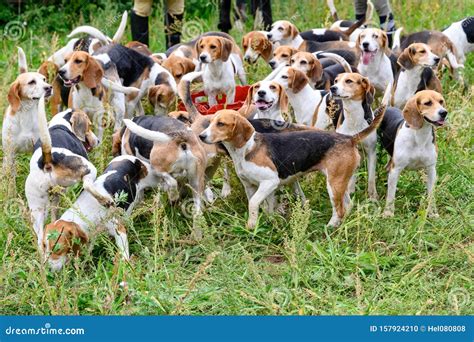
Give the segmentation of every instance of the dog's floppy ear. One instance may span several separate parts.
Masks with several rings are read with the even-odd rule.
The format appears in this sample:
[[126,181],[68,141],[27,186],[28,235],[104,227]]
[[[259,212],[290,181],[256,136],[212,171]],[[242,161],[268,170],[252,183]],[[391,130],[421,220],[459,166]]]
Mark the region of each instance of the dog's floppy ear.
[[253,96],[254,94],[255,86],[259,84],[260,83],[255,83],[249,88],[246,99],[242,107],[246,109],[245,110],[243,113],[244,116],[247,117],[251,108]]
[[288,102],[288,97],[284,88],[279,84],[278,83],[279,91],[279,97],[280,111],[283,113],[287,114],[289,109]]
[[312,82],[316,83],[320,81],[323,73],[323,69],[321,64],[319,60],[315,59],[313,64],[311,68],[308,72],[308,75]]
[[305,74],[299,70],[297,70],[293,68],[289,68],[288,71],[288,86],[294,93],[298,93],[300,91],[305,87],[308,82],[308,80]]
[[87,65],[83,73],[83,81],[86,86],[91,89],[95,88],[100,84],[104,73],[101,65],[92,56],[88,56],[87,61]]
[[414,66],[413,59],[412,57],[415,52],[416,54],[416,49],[413,47],[408,46],[402,53],[401,53],[397,61],[397,62],[402,68],[407,69],[412,69]]
[[158,89],[158,87],[156,86],[152,86],[148,88],[148,92],[147,96],[150,103],[153,107],[155,106],[156,102],[156,97]]
[[201,37],[196,43],[195,46],[197,58],[199,58],[200,52],[201,54],[201,49],[200,47],[202,39]]
[[419,111],[418,104],[416,96],[412,96],[408,101],[405,106],[403,110],[403,115],[405,119],[409,126],[415,129],[420,129],[423,125],[424,119],[422,115],[421,115]]
[[268,61],[271,59],[273,50],[273,47],[270,41],[266,38],[261,38],[262,50],[261,54],[262,58],[266,61]]
[[294,24],[290,24],[289,28],[290,30],[290,35],[292,39],[295,39],[299,33],[299,31],[295,25]]
[[389,45],[388,42],[388,37],[386,32],[385,31],[381,31],[382,47],[386,55],[389,55],[390,51]]
[[363,77],[361,83],[362,81],[362,86],[364,87],[365,91],[365,101],[369,106],[373,103],[375,96],[375,88],[366,77]]
[[180,62],[179,62],[183,70],[183,76],[186,74],[195,70],[195,65],[191,59],[187,58],[182,58]]
[[221,37],[220,36],[219,40],[221,44],[221,58],[224,62],[228,60],[232,51],[233,46],[233,42],[229,39]]
[[11,114],[12,114],[18,111],[20,106],[21,100],[21,96],[20,92],[21,92],[20,84],[17,80],[11,86],[8,93],[8,101],[11,107]]
[[80,141],[85,142],[86,140],[86,134],[89,130],[89,119],[87,115],[83,112],[76,110],[75,109],[71,117],[71,125],[73,133],[75,134]]

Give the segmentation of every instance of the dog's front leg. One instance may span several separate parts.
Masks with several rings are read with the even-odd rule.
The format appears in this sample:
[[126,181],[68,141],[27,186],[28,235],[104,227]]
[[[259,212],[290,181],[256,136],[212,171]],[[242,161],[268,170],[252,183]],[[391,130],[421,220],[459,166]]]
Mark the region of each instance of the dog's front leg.
[[399,167],[393,166],[389,173],[388,180],[386,200],[386,204],[383,215],[386,217],[390,217],[394,215],[394,204],[397,186],[398,180],[401,173],[403,169]]
[[269,196],[276,190],[279,184],[279,180],[265,180],[259,184],[258,188],[254,195],[250,198],[249,203],[249,216],[247,224],[248,228],[254,228],[257,222],[260,204]]
[[432,165],[427,168],[426,167],[427,177],[427,183],[428,205],[428,215],[431,217],[435,218],[439,217],[437,210],[436,203],[433,191],[434,189],[437,177],[436,169],[436,165]]

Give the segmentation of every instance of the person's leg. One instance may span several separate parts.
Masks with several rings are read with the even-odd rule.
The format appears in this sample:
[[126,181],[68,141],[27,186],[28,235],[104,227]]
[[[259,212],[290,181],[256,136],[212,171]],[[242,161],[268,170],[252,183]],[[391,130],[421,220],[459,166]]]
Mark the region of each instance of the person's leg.
[[354,0],[354,4],[355,16],[356,20],[360,20],[361,19],[366,15],[367,7],[367,0]]
[[374,0],[374,6],[379,16],[380,24],[381,29],[387,32],[387,34],[389,41],[389,46],[392,47],[393,35],[396,30],[394,19],[390,5],[388,0]]
[[261,10],[262,14],[264,28],[262,29],[266,30],[270,30],[271,26],[273,22],[272,17],[271,0],[260,0],[258,8]]
[[218,29],[224,32],[228,33],[232,27],[231,20],[230,21],[231,4],[231,0],[221,0],[220,3],[220,9],[219,20]]
[[184,0],[167,0],[166,9],[165,23],[166,27],[166,42],[167,48],[180,43],[181,30],[183,25],[184,9]]
[[148,46],[149,44],[148,18],[151,13],[153,0],[134,0],[134,4],[133,9],[131,12],[131,22],[132,40],[138,41]]

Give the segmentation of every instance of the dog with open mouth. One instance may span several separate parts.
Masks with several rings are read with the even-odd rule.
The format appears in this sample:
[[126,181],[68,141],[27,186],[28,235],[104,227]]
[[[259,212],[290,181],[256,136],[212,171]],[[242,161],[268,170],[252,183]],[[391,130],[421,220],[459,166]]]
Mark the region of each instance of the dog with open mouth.
[[360,58],[357,68],[362,75],[368,78],[371,83],[379,92],[383,92],[389,83],[393,85],[395,71],[396,71],[395,63],[388,45],[388,38],[386,33],[379,29],[373,28],[363,29],[358,38],[356,44],[356,48],[359,50]]
[[251,86],[244,104],[239,112],[243,113],[244,116],[248,118],[252,117],[255,119],[270,119],[274,120],[285,121],[282,115],[284,113],[288,113],[288,97],[284,88],[278,83],[271,81],[260,81]]
[[[443,96],[434,90],[424,90],[415,94],[407,103],[402,111],[396,108],[389,108],[381,124],[379,132],[383,146],[390,156],[390,160],[387,166],[389,171],[386,201],[384,216],[393,216],[395,207],[395,195],[399,176],[404,169],[426,169],[427,181],[426,181],[428,196],[432,196],[436,180],[437,149],[434,129],[445,125],[448,112],[445,108],[445,102]],[[429,201],[428,214],[437,217],[434,198]]]

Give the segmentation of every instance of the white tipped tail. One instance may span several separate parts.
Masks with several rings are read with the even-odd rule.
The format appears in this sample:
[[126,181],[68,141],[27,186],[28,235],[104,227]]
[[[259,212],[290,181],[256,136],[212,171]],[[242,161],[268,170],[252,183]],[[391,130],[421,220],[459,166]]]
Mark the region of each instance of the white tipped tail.
[[102,78],[102,84],[106,87],[114,91],[120,92],[128,95],[129,94],[140,92],[140,89],[139,89],[135,87],[126,87],[117,83],[112,81],[105,78]]
[[392,50],[396,51],[394,50],[400,49],[401,41],[400,42],[401,34],[403,27],[400,27],[395,31],[393,39]]
[[113,43],[120,43],[121,39],[122,39],[126,28],[128,16],[128,12],[126,11],[124,11],[120,24],[117,30],[112,39]]
[[334,21],[336,21],[338,20],[338,16],[336,6],[335,8],[334,1],[332,0],[327,0],[326,2],[328,7],[329,7],[330,12],[332,17],[333,17]]
[[76,28],[66,37],[71,38],[80,34],[87,34],[97,39],[106,45],[110,43],[112,41],[99,30],[98,29],[91,26],[80,26]]
[[18,47],[18,59],[19,71],[20,73],[24,73],[28,72],[28,68],[27,63],[26,56],[22,48],[20,47]]
[[128,129],[133,133],[148,140],[155,142],[161,143],[165,143],[170,141],[171,139],[172,138],[168,135],[164,133],[156,131],[149,130],[138,125],[136,123],[129,119],[124,119],[123,121]]
[[38,126],[40,139],[43,158],[44,168],[46,170],[51,170],[52,166],[52,144],[51,137],[49,133],[48,125],[45,108],[45,100],[43,95],[38,102]]
[[346,73],[352,73],[352,69],[348,62],[342,57],[336,54],[325,52],[319,52],[319,51],[314,54],[318,57],[319,56],[321,56],[326,57],[335,61],[341,65],[344,69]]
[[367,0],[367,8],[365,17],[365,21],[364,24],[368,24],[372,22],[373,18],[374,9],[374,5],[371,0]]
[[388,106],[388,105],[390,102],[392,94],[392,86],[393,86],[391,82],[390,81],[386,88],[384,92],[383,98],[382,99],[381,106],[383,105]]

